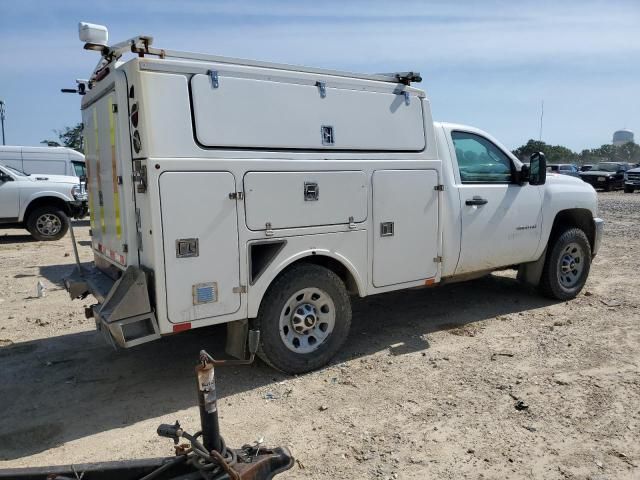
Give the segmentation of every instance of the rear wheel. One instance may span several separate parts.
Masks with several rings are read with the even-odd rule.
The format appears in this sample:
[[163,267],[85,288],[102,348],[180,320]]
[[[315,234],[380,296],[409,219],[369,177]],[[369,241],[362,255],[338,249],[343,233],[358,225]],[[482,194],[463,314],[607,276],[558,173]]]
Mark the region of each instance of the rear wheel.
[[566,300],[574,298],[582,290],[589,274],[591,261],[591,246],[584,232],[577,228],[570,228],[555,237],[555,241],[551,242],[548,247],[548,252],[539,287],[542,293],[548,297],[560,300]]
[[629,186],[625,185],[624,188],[624,193],[632,193],[634,192],[634,188],[633,186]]
[[52,206],[38,207],[30,214],[27,220],[27,228],[33,237],[40,241],[58,240],[65,235],[69,228],[69,218],[63,211],[56,207]]
[[254,321],[254,327],[261,331],[261,339],[258,354],[265,362],[277,369],[292,374],[304,373],[318,368],[328,363],[344,343],[348,335],[351,321],[351,308],[349,296],[341,279],[333,272],[323,267],[311,264],[303,264],[293,267],[276,279],[265,295],[258,316]]

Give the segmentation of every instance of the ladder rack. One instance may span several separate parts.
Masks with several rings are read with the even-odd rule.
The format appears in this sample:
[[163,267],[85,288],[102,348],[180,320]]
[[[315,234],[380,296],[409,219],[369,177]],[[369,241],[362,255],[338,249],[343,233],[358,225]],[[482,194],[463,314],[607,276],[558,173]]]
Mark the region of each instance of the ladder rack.
[[404,72],[373,74],[363,74],[341,71],[253,60],[197,53],[161,49],[152,47],[153,37],[147,36],[138,36],[111,46],[106,46],[91,44],[85,44],[85,49],[101,51],[103,58],[94,71],[92,80],[104,66],[121,58],[124,53],[131,52],[141,57],[148,55],[154,55],[162,59],[171,58],[235,65],[249,66],[268,69],[299,72],[376,81],[409,85],[413,82],[421,82],[422,78],[418,72]]

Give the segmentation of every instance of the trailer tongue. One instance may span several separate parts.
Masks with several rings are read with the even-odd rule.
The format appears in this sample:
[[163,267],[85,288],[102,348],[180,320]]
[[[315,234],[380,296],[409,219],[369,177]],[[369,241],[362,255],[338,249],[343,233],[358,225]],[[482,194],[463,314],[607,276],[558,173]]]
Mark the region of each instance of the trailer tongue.
[[0,480],[107,480],[111,479],[126,480],[185,480],[192,479],[221,480],[267,480],[293,467],[294,459],[286,447],[269,448],[262,446],[261,440],[237,449],[227,448],[219,430],[219,426],[214,367],[219,366],[250,364],[258,347],[259,335],[258,331],[250,331],[249,338],[250,359],[244,360],[215,360],[205,351],[201,350],[196,368],[197,391],[201,422],[201,431],[191,434],[185,431],[177,420],[174,425],[165,424],[159,425],[157,435],[174,440],[175,456],[135,460],[0,470]]

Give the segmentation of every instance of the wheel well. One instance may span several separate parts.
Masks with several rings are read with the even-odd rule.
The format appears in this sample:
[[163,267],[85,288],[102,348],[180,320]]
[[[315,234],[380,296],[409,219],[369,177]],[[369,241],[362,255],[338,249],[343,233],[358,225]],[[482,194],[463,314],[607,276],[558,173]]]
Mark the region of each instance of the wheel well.
[[68,206],[66,202],[60,198],[54,197],[40,197],[35,199],[30,203],[25,211],[24,215],[23,220],[26,223],[32,211],[38,208],[46,206],[53,206],[58,208],[64,212],[65,214],[70,215],[70,211]]
[[343,282],[347,291],[351,295],[358,295],[359,291],[357,283],[351,272],[339,261],[331,257],[324,255],[311,255],[298,260],[286,267],[279,275],[296,265],[307,263],[322,266],[334,272]]
[[572,209],[560,211],[556,214],[549,239],[550,243],[568,228],[578,228],[584,231],[592,247],[593,247],[595,238],[595,226],[593,222],[593,217],[591,211],[587,209]]

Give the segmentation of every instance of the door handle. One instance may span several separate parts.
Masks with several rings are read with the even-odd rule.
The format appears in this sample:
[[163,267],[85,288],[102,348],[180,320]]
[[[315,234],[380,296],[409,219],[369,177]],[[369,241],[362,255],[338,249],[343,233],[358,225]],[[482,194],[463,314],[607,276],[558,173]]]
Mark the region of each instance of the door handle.
[[477,206],[484,205],[488,203],[488,200],[478,196],[475,196],[471,199],[467,199],[465,202],[466,205],[471,206]]

